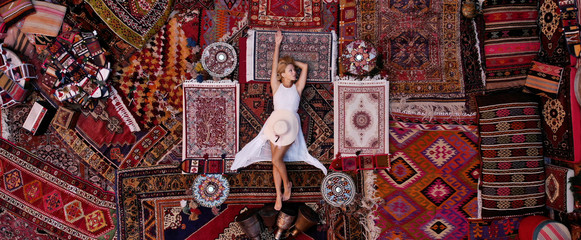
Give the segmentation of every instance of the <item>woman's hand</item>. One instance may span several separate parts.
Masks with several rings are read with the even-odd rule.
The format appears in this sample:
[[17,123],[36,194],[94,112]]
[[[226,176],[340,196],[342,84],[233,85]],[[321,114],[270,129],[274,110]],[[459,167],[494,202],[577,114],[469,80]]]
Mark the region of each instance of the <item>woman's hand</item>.
[[281,31],[279,30],[278,30],[275,35],[275,41],[276,45],[280,45],[283,39],[283,36]]

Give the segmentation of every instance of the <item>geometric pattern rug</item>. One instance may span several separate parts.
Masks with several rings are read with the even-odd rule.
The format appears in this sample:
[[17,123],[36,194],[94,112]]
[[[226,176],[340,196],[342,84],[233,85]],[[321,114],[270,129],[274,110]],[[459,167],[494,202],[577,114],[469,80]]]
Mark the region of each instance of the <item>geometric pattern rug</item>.
[[268,28],[272,29],[281,28],[284,30],[303,30],[323,27],[322,26],[322,1],[318,0],[297,0],[293,1],[279,0],[253,0],[250,12],[249,25],[253,28]]
[[116,199],[114,193],[104,191],[83,180],[77,178],[65,171],[58,169],[26,151],[15,146],[4,139],[0,139],[0,174],[2,178],[0,182],[0,207],[7,210],[15,216],[30,221],[36,226],[54,235],[65,239],[76,238],[86,239],[90,238],[113,239],[117,233],[117,220]]
[[390,83],[392,97],[400,98],[404,97],[417,98],[444,98],[451,97],[456,98],[464,96],[464,85],[462,69],[460,41],[460,15],[459,11],[460,1],[456,0],[445,0],[413,2],[406,1],[402,2],[387,0],[381,0],[376,4],[379,8],[378,13],[380,25],[380,51],[385,55],[384,64]]
[[[334,158],[333,121],[333,92],[332,85],[328,84],[307,84],[302,94],[298,112],[308,151],[315,158],[316,158],[324,164],[329,163]],[[257,136],[269,115],[273,110],[273,103],[272,93],[270,89],[270,84],[240,84],[240,117],[239,147],[242,148],[256,136]]]
[[[230,184],[229,195],[225,202],[214,210],[193,204],[192,208],[185,214],[180,204],[181,199],[192,203],[193,195],[191,188],[197,174],[182,174],[181,169],[174,165],[170,165],[120,170],[118,181],[119,217],[121,222],[120,229],[122,239],[226,239],[239,239],[243,233],[234,221],[234,217],[244,208],[253,209],[261,207],[265,204],[274,202],[275,198],[274,184],[272,180],[272,164],[257,163],[246,168],[237,174],[224,175]],[[305,202],[316,210],[320,208],[321,199],[320,182],[324,176],[317,168],[306,169],[299,164],[287,164],[289,178],[293,183],[293,193],[289,202]],[[326,228],[321,231],[309,232],[310,236],[304,236],[297,239],[326,239],[325,234]]]
[[391,170],[380,170],[376,179],[377,191],[377,196],[382,198],[383,202],[377,211],[379,218],[375,224],[381,228],[381,239],[465,239],[468,235],[468,219],[477,217],[477,185],[480,168],[480,157],[478,149],[478,142],[477,125],[425,124],[409,123],[397,121],[391,121],[390,130]]

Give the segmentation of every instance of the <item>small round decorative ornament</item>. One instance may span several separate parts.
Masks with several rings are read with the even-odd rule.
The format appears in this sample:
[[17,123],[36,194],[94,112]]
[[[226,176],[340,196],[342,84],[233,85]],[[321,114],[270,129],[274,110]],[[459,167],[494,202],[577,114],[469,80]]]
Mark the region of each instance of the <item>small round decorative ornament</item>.
[[195,179],[192,187],[194,198],[200,205],[206,207],[210,208],[220,206],[227,198],[229,194],[229,184],[226,178],[225,178],[220,174],[207,174],[205,175],[200,175]]
[[335,172],[326,176],[323,180],[321,187],[321,191],[322,195],[326,202],[333,206],[338,207],[344,206],[350,204],[354,199],[356,193],[355,184],[351,177],[345,173],[339,172]]
[[376,64],[377,51],[371,44],[363,40],[355,40],[347,45],[342,54],[341,59],[341,63],[349,73],[356,75],[363,75],[368,73],[375,68]]
[[237,62],[237,54],[234,48],[230,45],[226,43],[222,42],[216,42],[209,45],[204,49],[202,54],[201,61],[203,67],[211,76],[216,77],[223,77],[227,76],[233,72],[236,66]]

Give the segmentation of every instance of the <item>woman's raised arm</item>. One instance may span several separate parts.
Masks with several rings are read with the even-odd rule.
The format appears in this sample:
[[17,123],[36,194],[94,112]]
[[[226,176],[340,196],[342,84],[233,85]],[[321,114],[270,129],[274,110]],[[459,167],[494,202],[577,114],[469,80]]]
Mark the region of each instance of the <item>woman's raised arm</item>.
[[280,83],[277,79],[277,72],[279,56],[280,48],[281,43],[283,38],[282,33],[279,29],[275,35],[275,47],[273,55],[272,64],[272,70],[270,82],[273,95],[274,95],[280,84]]
[[296,87],[299,94],[300,96],[306,84],[307,74],[308,68],[308,64],[298,61],[295,60],[295,65],[300,68],[301,68],[301,73],[296,83]]

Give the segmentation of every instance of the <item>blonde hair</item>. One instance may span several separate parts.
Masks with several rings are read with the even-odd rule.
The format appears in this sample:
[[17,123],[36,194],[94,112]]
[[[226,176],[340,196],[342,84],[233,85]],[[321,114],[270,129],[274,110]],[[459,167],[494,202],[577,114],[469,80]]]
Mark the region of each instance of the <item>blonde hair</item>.
[[[289,56],[285,56],[281,58],[280,58],[278,62],[277,73],[277,80],[280,82],[282,82],[282,75],[280,74],[284,73],[285,70],[288,65],[291,64],[296,67],[295,62],[293,58]],[[296,83],[297,80],[295,80],[294,79],[293,84]]]

